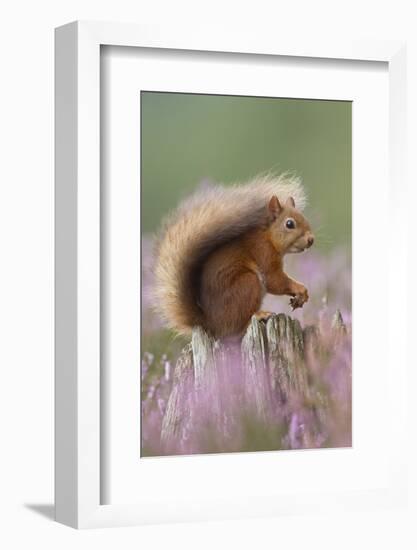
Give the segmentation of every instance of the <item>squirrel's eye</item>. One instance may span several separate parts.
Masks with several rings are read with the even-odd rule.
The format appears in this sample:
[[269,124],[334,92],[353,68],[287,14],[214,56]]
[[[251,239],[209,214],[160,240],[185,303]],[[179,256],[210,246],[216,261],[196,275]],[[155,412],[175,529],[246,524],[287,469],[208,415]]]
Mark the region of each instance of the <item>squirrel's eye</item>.
[[287,229],[294,229],[295,227],[295,221],[293,219],[289,218],[290,219],[287,219],[285,224]]

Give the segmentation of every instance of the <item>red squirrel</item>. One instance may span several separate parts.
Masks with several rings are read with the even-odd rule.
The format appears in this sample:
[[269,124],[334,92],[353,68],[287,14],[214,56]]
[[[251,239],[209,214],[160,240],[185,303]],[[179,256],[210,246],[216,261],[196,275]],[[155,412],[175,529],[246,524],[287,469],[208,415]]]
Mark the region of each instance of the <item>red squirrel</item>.
[[196,326],[200,326],[216,338],[223,338],[243,335],[253,315],[260,319],[266,318],[272,313],[261,311],[261,304],[266,293],[291,296],[290,303],[293,309],[301,307],[308,301],[308,292],[304,285],[292,279],[284,273],[283,262],[285,254],[302,252],[313,245],[314,237],[310,225],[301,212],[305,204],[305,196],[300,180],[283,175],[278,177],[264,176],[245,184],[228,187],[218,186],[197,192],[186,200],[167,220],[156,247],[155,278],[155,290],[157,309],[169,326],[181,333],[188,333]]

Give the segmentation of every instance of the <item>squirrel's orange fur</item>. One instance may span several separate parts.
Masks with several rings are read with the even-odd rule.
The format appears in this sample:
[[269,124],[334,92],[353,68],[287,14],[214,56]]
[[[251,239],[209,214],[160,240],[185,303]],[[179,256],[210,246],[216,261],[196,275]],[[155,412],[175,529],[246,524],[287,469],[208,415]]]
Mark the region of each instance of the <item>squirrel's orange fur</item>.
[[301,307],[308,299],[308,293],[304,286],[288,277],[283,270],[283,258],[286,253],[300,252],[312,245],[314,238],[309,223],[301,213],[305,200],[303,189],[298,179],[282,176],[259,178],[244,185],[228,187],[217,186],[196,193],[184,202],[168,219],[157,246],[155,269],[155,290],[158,311],[171,327],[185,334],[199,324],[217,338],[243,334],[253,314],[261,318],[268,314],[259,311],[265,292],[290,295],[292,308]]

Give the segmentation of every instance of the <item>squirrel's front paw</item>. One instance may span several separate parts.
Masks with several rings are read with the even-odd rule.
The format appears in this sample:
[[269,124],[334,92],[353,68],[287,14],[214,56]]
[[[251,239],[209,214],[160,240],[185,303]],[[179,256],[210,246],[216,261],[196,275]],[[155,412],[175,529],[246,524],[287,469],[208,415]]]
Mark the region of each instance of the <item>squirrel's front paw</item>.
[[305,287],[301,287],[301,288],[290,300],[290,304],[292,307],[293,312],[295,309],[300,308],[307,302],[309,298],[307,289]]

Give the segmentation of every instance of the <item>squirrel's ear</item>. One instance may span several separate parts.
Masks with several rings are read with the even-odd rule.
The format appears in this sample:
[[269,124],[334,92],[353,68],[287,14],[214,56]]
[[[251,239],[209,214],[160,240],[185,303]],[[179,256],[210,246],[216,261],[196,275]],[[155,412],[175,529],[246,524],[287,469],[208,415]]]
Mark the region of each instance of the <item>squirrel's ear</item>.
[[285,205],[290,207],[295,208],[295,202],[293,198],[293,197],[289,196],[286,202]]
[[268,205],[269,219],[270,223],[271,223],[276,220],[280,213],[282,209],[282,207],[277,197],[277,196],[274,195],[270,200]]

